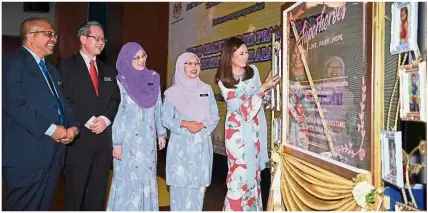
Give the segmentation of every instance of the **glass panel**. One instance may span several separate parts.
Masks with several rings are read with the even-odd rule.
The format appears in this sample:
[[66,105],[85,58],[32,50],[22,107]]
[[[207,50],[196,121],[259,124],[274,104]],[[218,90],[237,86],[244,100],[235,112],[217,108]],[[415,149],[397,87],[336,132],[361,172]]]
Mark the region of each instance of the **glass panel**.
[[[288,123],[284,123],[287,127],[287,146],[319,158],[323,158],[338,165],[355,171],[370,170],[370,132],[368,128],[368,112],[370,97],[370,82],[368,78],[368,66],[367,21],[367,8],[365,3],[332,3],[301,3],[284,13],[284,21],[291,21],[295,24],[299,38],[294,37],[293,27],[289,24],[288,36],[288,43],[285,48],[288,52],[288,66],[283,70],[288,76]],[[318,105],[304,68],[303,57],[306,59],[318,100]],[[331,137],[331,143],[328,142],[328,133]],[[327,128],[323,128],[323,120]],[[298,45],[303,45],[299,51]],[[322,109],[323,116],[319,115]]]

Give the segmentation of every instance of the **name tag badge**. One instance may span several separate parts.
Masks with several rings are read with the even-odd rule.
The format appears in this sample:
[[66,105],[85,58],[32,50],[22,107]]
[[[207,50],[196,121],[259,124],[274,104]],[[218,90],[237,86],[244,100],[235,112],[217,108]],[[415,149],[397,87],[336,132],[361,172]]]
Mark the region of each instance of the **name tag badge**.
[[148,85],[151,86],[154,84],[151,82],[149,82]]
[[104,81],[108,82],[106,81],[112,81],[111,77],[104,77]]
[[206,93],[204,94],[200,94],[200,97],[208,97],[208,94]]

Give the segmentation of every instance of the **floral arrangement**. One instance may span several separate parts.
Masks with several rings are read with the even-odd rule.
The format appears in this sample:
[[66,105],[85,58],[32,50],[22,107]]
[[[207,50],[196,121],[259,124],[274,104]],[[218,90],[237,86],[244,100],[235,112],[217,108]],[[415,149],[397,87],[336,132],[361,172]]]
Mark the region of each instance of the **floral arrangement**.
[[375,189],[368,179],[366,174],[360,174],[355,178],[353,179],[354,183],[354,187],[352,191],[353,196],[358,206],[359,206],[364,210],[374,210],[376,211],[380,209],[375,207],[378,206],[380,207],[380,203],[376,206],[374,205],[378,199],[381,203],[382,198],[378,195],[381,195],[382,190],[380,189]]

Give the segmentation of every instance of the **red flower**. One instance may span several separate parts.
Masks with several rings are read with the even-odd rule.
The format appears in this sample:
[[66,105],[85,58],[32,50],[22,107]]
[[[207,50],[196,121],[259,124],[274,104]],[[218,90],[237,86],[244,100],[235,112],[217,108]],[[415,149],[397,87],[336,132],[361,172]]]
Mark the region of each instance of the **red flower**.
[[226,138],[227,139],[231,139],[233,135],[237,132],[239,132],[239,130],[236,130],[234,129],[229,128],[225,130]]
[[230,117],[229,116],[228,121],[236,123],[238,126],[241,126],[241,124],[236,118],[236,114],[234,113],[232,113]]
[[243,105],[241,105],[241,111],[244,117],[244,120],[247,120],[248,118],[248,112],[247,107],[246,107]]
[[226,151],[226,152],[228,160],[234,161],[233,162],[237,160],[228,150],[227,148]]
[[306,99],[311,100],[313,96],[312,95],[309,91],[307,94],[306,92]]
[[247,203],[248,206],[252,206],[255,202],[255,197],[253,197],[249,199]]
[[243,211],[242,202],[242,197],[236,200],[231,199],[227,197],[228,200],[230,205],[231,210],[236,211]]
[[226,100],[229,100],[235,98],[235,93],[233,91],[229,91],[227,94],[227,96]]
[[[255,116],[254,119],[254,123],[258,126],[259,125],[259,121],[257,116]],[[263,109],[262,108],[262,110],[263,110]]]
[[235,171],[238,167],[241,167],[245,169],[248,167],[244,164],[237,164],[234,162],[233,162],[231,167],[229,169],[226,179],[227,182],[231,177]]
[[258,139],[255,145],[256,145],[257,151],[256,155],[257,154],[261,153],[260,152],[261,146],[260,140]]

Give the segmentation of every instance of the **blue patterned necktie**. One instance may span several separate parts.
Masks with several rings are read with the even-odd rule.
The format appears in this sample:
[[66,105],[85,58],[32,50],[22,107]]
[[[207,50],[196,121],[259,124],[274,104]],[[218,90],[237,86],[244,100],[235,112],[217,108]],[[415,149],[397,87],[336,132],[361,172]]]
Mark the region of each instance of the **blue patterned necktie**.
[[63,109],[59,98],[55,88],[54,85],[54,84],[48,72],[45,62],[42,60],[40,60],[39,64],[41,68],[43,74],[47,82],[50,89],[56,100],[57,106],[58,111],[60,119],[60,124],[63,125],[64,125],[63,113]]

